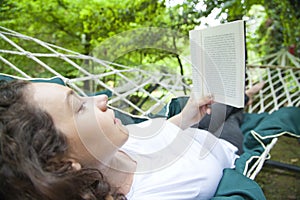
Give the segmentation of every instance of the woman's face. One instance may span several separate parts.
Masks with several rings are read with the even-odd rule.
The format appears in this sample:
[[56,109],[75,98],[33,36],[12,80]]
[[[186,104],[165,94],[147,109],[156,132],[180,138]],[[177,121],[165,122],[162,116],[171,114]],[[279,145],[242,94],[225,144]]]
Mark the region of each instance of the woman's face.
[[82,97],[77,95],[74,91],[67,87],[56,84],[46,83],[32,83],[30,87],[29,91],[33,91],[34,102],[41,108],[48,112],[52,117],[56,127],[64,133],[68,139],[70,148],[69,153],[71,157],[79,161],[82,165],[86,165],[90,167],[95,167],[99,164],[99,160],[103,165],[112,158],[120,147],[125,143],[128,137],[128,131],[125,126],[122,125],[121,121],[115,118],[113,110],[107,108],[107,95],[102,95],[91,97]]

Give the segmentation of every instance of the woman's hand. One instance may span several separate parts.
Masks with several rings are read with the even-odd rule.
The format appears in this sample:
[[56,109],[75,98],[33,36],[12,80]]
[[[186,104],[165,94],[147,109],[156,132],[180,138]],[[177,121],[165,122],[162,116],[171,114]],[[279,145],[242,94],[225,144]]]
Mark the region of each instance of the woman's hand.
[[210,106],[213,102],[213,97],[210,95],[202,97],[204,98],[200,98],[194,97],[196,96],[192,94],[189,99],[187,103],[181,113],[177,114],[168,120],[173,123],[182,129],[185,129],[197,123],[203,118],[206,113],[210,114],[211,111]]

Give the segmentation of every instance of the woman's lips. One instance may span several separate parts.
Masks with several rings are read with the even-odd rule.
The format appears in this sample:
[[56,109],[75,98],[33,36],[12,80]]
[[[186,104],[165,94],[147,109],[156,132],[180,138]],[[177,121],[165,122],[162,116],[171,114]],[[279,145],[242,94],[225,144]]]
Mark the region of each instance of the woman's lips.
[[120,124],[121,124],[121,123],[120,119],[116,118],[114,118],[114,124],[118,124],[116,123]]

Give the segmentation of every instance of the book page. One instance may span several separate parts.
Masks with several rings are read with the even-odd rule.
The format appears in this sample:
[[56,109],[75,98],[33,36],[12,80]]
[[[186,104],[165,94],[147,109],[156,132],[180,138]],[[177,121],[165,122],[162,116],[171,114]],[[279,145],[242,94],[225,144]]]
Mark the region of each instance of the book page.
[[[193,86],[199,89],[196,90],[202,90],[202,96],[208,93],[213,94],[216,102],[222,103],[238,107],[244,107],[245,73],[245,51],[244,28],[244,21],[237,21],[226,24],[201,30],[192,31],[190,35],[193,42],[191,42],[191,55],[193,67]],[[195,38],[201,37],[198,42],[195,42]],[[192,49],[192,43],[197,43],[198,46],[194,45]],[[198,88],[199,85],[202,89]],[[203,82],[200,84],[197,82]]]
[[205,83],[204,85],[205,80],[203,68],[201,67],[199,67],[203,65],[203,60],[201,55],[203,54],[203,49],[199,47],[203,46],[202,45],[202,37],[201,32],[197,32],[193,31],[195,32],[190,32],[190,45],[192,61],[192,71],[193,89],[193,93],[198,97],[203,97],[203,96],[208,93],[202,88],[205,88]]

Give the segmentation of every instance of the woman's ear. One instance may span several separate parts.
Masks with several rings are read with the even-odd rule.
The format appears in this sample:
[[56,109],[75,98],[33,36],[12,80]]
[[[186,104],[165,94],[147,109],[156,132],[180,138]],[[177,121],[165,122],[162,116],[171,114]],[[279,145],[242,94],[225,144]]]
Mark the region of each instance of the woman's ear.
[[109,195],[105,197],[105,200],[113,200],[113,197],[110,195]]
[[77,171],[81,169],[82,168],[81,164],[74,159],[67,159],[66,161],[71,163],[71,166],[73,170]]
[[72,165],[71,165],[74,170],[77,171],[81,169],[81,164],[77,162],[73,162]]

